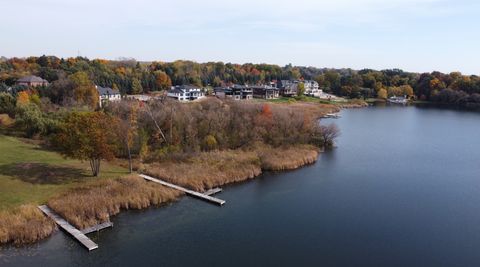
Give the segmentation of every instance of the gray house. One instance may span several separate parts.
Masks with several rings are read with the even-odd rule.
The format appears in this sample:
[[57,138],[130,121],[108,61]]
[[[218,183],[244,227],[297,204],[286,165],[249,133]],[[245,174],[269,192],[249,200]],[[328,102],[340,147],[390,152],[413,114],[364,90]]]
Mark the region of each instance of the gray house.
[[119,90],[114,89],[107,87],[103,87],[96,85],[95,86],[99,95],[99,105],[100,107],[104,106],[107,102],[112,101],[119,101],[121,100],[121,96]]
[[227,87],[218,87],[214,89],[215,91],[215,95],[219,98],[230,98],[236,100],[245,100],[252,99],[253,97],[253,90],[251,87],[244,85],[233,85],[235,86]]
[[253,97],[255,98],[270,99],[274,99],[279,98],[279,89],[271,86],[263,85],[261,86],[252,86],[253,92]]

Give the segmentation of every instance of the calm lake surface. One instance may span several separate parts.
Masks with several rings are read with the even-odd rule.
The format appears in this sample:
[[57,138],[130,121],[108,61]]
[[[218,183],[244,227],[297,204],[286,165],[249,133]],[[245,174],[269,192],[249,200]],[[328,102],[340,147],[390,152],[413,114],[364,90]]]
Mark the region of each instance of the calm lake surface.
[[363,109],[342,111],[342,118],[334,121],[343,130],[336,149],[322,154],[316,164],[294,171],[283,173],[268,173],[252,181],[226,187],[219,197],[228,201],[224,207],[218,207],[199,200],[186,197],[175,203],[162,208],[124,212],[114,218],[115,228],[89,236],[100,245],[99,249],[90,253],[61,231],[32,248],[0,250],[0,266],[254,266],[480,266],[480,114],[454,111],[413,107],[371,107]]

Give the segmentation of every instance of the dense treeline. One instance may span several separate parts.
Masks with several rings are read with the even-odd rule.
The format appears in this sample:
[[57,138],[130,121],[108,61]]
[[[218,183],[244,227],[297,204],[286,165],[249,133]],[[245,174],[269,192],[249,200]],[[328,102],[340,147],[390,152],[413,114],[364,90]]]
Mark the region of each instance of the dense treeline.
[[[9,94],[0,93],[0,99],[12,99],[11,110],[0,110],[0,112],[12,113],[13,125],[2,130],[17,132],[22,136],[42,138],[49,141],[54,149],[68,157],[89,161],[94,175],[97,176],[100,170],[100,161],[119,157],[129,159],[129,166],[132,170],[132,158],[136,158],[143,162],[165,159],[177,154],[193,153],[216,150],[248,149],[258,144],[263,144],[273,147],[301,145],[314,145],[318,147],[330,147],[339,132],[334,125],[318,125],[317,116],[312,110],[296,108],[288,105],[273,105],[251,102],[222,101],[215,98],[208,98],[203,101],[185,104],[169,99],[157,100],[146,103],[130,100],[109,104],[104,110],[93,111],[86,107],[60,108],[49,111],[49,106],[21,91],[15,103]],[[9,126],[0,116],[0,126]]]
[[39,90],[40,96],[49,97],[53,103],[59,103],[71,101],[74,87],[78,86],[78,78],[87,79],[93,84],[117,88],[124,94],[135,94],[168,89],[171,85],[192,84],[203,86],[217,86],[234,83],[241,84],[262,84],[285,79],[312,79],[317,81],[324,90],[339,95],[354,98],[362,97],[366,98],[375,97],[384,98],[394,95],[408,95],[422,100],[459,105],[463,107],[475,108],[479,106],[478,101],[480,90],[480,77],[474,75],[466,76],[458,72],[447,74],[437,72],[418,74],[395,69],[378,71],[367,69],[358,71],[349,69],[332,69],[308,67],[297,67],[289,65],[283,67],[269,64],[237,64],[217,62],[199,63],[188,61],[142,63],[131,59],[113,61],[97,59],[91,60],[81,57],[64,59],[51,56],[42,56],[23,59],[15,58],[7,59],[3,58],[0,63],[0,91],[10,87],[14,93],[23,89],[14,86],[15,82],[19,77],[30,74],[38,75],[52,83],[47,90]]
[[315,117],[308,111],[275,105],[221,101],[215,98],[188,105],[182,105],[175,101],[166,100],[162,102],[154,102],[147,106],[137,109],[133,108],[134,103],[124,102],[117,105],[111,105],[109,113],[115,114],[120,117],[129,118],[133,112],[140,112],[135,116],[139,122],[136,131],[144,139],[148,135],[148,139],[142,141],[148,143],[150,147],[161,153],[167,150],[190,152],[207,151],[217,149],[223,150],[240,148],[260,142],[276,147],[283,145],[304,144],[315,144],[323,147],[322,131]]

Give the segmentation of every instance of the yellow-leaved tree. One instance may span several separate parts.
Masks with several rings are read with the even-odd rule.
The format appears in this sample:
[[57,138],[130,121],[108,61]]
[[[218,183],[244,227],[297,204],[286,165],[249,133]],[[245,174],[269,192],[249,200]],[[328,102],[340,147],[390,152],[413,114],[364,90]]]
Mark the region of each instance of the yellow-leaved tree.
[[75,101],[79,104],[83,105],[87,105],[93,108],[97,108],[99,101],[99,96],[95,86],[93,82],[89,78],[89,76],[84,72],[80,71],[73,74],[68,77],[71,82],[72,82],[73,86],[73,93]]
[[378,91],[377,96],[378,94],[378,98],[383,99],[387,99],[387,90],[383,88],[382,88]]

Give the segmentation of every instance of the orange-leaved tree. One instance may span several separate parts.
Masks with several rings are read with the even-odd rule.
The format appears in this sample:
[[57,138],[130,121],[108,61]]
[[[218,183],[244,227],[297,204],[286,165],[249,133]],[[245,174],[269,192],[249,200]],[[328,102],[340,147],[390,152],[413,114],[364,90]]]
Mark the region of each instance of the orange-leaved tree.
[[72,112],[64,120],[58,132],[53,138],[52,143],[57,147],[61,154],[66,157],[89,161],[93,176],[98,176],[100,171],[100,162],[102,159],[109,160],[113,159],[116,146],[116,136],[112,129],[115,129],[114,125],[116,121],[110,116],[102,112]]
[[17,98],[17,106],[26,105],[28,105],[30,102],[30,96],[28,92],[29,91],[22,91],[18,93]]

